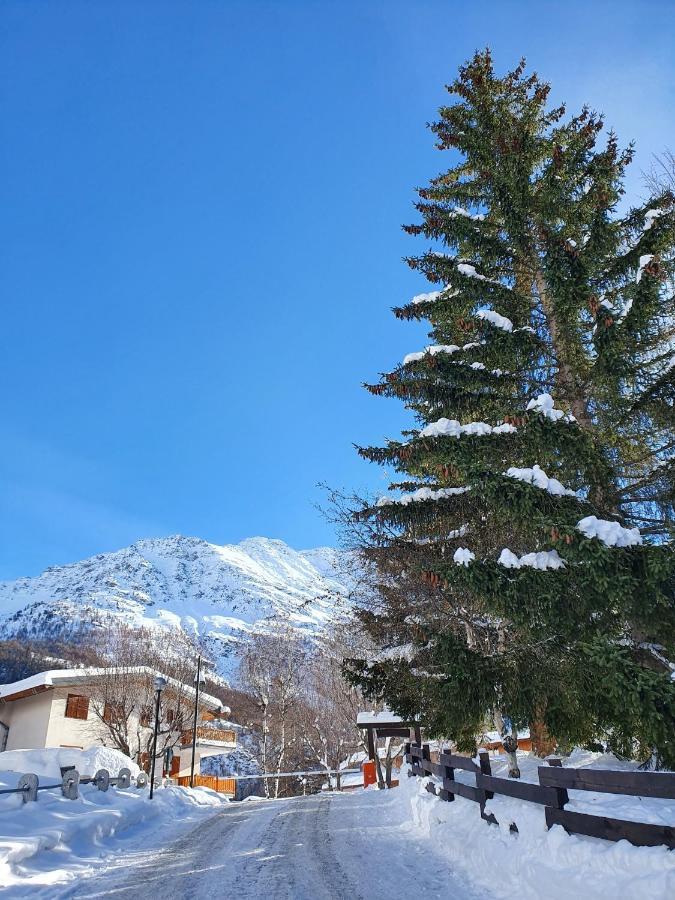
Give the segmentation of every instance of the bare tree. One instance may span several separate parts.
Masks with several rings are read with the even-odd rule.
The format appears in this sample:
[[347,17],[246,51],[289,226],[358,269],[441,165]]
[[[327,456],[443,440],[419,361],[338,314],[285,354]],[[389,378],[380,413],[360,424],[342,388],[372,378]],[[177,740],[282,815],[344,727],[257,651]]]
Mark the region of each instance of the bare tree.
[[[277,777],[274,781],[274,798],[278,797],[280,789],[280,775],[285,764],[289,762],[289,752],[299,741],[296,717],[301,705],[306,686],[307,661],[308,653],[306,644],[288,624],[274,621],[266,631],[255,634],[243,647],[240,658],[239,679],[242,688],[254,696],[260,712],[261,721],[260,762],[265,773],[276,772]],[[270,797],[269,779],[265,779],[265,796]]]
[[95,636],[93,643],[99,657],[110,662],[110,667],[94,681],[91,693],[91,707],[99,723],[102,734],[111,744],[146,767],[150,765],[152,750],[155,708],[155,695],[153,678],[155,671],[168,677],[169,681],[161,696],[157,750],[157,758],[161,758],[168,749],[173,749],[181,743],[182,733],[192,727],[194,708],[194,683],[198,648],[182,631],[162,629],[132,629],[120,623],[112,623]]

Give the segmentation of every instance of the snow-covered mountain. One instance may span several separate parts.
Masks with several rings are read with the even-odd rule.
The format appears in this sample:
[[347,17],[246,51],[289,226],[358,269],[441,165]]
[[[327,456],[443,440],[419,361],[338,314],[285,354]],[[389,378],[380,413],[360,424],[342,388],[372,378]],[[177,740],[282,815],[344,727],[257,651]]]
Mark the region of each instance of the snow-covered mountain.
[[0,635],[28,638],[57,637],[67,640],[80,630],[102,622],[111,614],[134,626],[173,626],[210,638],[220,656],[227,657],[237,643],[272,618],[281,618],[309,637],[319,634],[347,593],[347,575],[340,572],[341,553],[329,547],[297,552],[281,541],[255,537],[234,545],[216,546],[198,538],[175,536],[166,538],[141,540],[117,552],[103,553],[77,563],[49,568],[41,576],[0,583]]

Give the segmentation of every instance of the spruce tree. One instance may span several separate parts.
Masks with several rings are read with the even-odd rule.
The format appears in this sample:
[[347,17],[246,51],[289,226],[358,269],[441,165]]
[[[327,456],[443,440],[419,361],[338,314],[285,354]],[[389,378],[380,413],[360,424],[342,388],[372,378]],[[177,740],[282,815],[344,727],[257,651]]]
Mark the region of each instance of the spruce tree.
[[526,73],[524,61],[503,77],[495,75],[489,51],[476,53],[447,89],[454,98],[431,127],[439,150],[451,152],[453,165],[418,191],[420,222],[404,229],[433,242],[430,248],[406,262],[436,286],[393,311],[400,320],[429,320],[431,345],[408,356],[369,391],[402,400],[415,415],[414,427],[382,447],[360,448],[361,455],[398,473],[388,495],[354,513],[364,530],[363,550],[378,572],[378,602],[360,612],[366,629],[382,649],[375,659],[349,661],[348,676],[371,696],[381,698],[403,716],[419,716],[430,734],[449,737],[469,751],[484,724],[495,718],[531,728],[539,751],[600,740],[618,753],[675,765],[675,629],[673,528],[675,419],[674,197],[666,191],[625,213],[622,182],[633,148],[621,150],[613,132],[601,144],[602,118],[586,108],[573,117],[548,105],[549,85]]

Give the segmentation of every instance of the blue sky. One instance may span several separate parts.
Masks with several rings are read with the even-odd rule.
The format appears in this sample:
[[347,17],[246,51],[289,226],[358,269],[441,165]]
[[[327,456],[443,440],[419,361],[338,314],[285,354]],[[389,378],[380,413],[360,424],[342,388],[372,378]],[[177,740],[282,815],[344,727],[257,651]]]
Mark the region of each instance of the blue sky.
[[395,435],[404,420],[398,403],[371,397],[359,386],[425,342],[422,328],[396,322],[388,310],[425,286],[400,260],[416,246],[399,228],[412,219],[413,188],[447,165],[424,126],[445,98],[443,86],[476,47],[492,46],[499,67],[512,66],[522,54],[553,86],[553,99],[602,109],[623,143],[635,138],[639,150],[628,190],[641,195],[640,169],[675,139],[673,2],[301,2],[4,0],[0,6],[0,284],[2,292],[0,577],[17,577],[156,535],[185,533],[223,544],[257,534],[282,538],[297,548],[335,542],[333,531],[314,507],[323,500],[317,482],[375,492],[385,485],[382,471],[358,460],[352,446]]

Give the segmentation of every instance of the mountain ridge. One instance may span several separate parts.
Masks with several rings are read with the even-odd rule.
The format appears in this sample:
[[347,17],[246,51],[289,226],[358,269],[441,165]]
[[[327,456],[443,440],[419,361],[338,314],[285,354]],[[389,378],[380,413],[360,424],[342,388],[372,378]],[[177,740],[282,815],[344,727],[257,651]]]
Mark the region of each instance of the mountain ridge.
[[315,639],[334,616],[348,593],[349,580],[345,571],[343,552],[327,547],[298,551],[278,539],[255,537],[230,545],[216,545],[196,537],[174,535],[162,538],[145,538],[119,550],[98,554],[78,562],[48,567],[41,575],[0,582],[0,636],[29,639],[54,638],[65,640],[80,631],[103,624],[107,618],[121,619],[134,627],[177,627],[216,646],[222,661],[230,657],[237,645],[251,633],[265,628],[271,619],[282,619],[300,634]]

